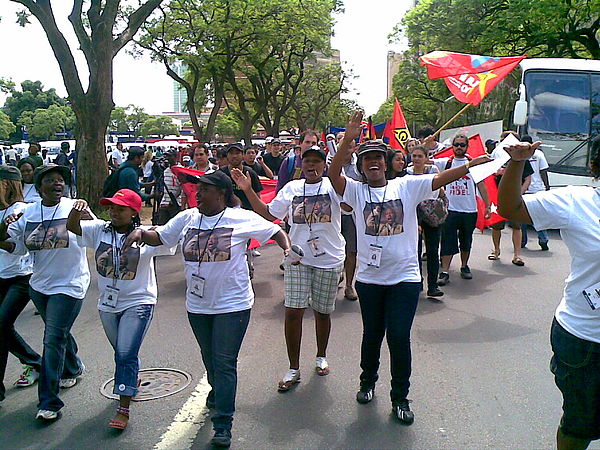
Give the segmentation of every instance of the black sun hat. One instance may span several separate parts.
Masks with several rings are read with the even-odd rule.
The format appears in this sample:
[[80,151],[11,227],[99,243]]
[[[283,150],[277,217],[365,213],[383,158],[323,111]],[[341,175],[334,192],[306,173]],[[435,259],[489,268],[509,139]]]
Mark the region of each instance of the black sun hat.
[[49,164],[40,166],[34,169],[34,181],[36,188],[40,188],[42,179],[47,173],[54,172],[58,172],[63,178],[66,184],[70,182],[71,175],[69,167],[58,165],[51,163]]

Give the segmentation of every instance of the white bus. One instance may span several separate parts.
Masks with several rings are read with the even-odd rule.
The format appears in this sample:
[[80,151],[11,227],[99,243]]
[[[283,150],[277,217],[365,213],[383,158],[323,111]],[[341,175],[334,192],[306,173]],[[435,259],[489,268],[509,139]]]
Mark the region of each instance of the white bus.
[[591,140],[600,135],[600,61],[596,60],[545,58],[532,58],[521,61],[522,79],[520,90],[520,99],[515,106],[514,123],[519,126],[520,135],[528,134],[535,140],[542,140],[542,147],[549,164],[549,178],[551,186],[578,185],[587,185],[600,186],[589,174],[588,169],[590,157]]

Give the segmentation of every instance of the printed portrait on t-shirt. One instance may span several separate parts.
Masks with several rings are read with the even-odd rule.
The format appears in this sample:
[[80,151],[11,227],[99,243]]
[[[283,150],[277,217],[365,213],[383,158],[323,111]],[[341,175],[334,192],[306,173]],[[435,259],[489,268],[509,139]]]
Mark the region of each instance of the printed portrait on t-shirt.
[[318,223],[327,223],[331,222],[331,199],[329,194],[319,194],[321,195],[305,196],[295,196],[292,202],[293,214],[293,223],[297,224]]
[[381,203],[366,203],[363,213],[365,224],[365,234],[373,236],[389,236],[399,234],[403,232],[403,205],[401,199],[397,199]]
[[464,176],[459,179],[449,184],[446,191],[447,195],[454,196],[469,196],[470,194],[469,188],[472,182],[469,176]]
[[42,222],[27,222],[25,229],[25,246],[31,251],[66,248],[69,247],[69,236],[66,226],[67,218],[62,219],[50,220]]
[[231,240],[233,228],[217,228],[213,230],[206,230],[190,229],[187,231],[183,241],[183,253],[185,261],[194,262],[202,261],[200,262],[218,262],[231,260]]
[[[98,274],[107,278],[116,278],[122,280],[131,280],[135,279],[137,271],[140,255],[140,248],[130,248],[124,252],[119,252],[118,259],[114,253],[114,249],[112,245],[105,242],[101,242],[95,253],[96,266]],[[115,265],[117,266],[115,270]]]

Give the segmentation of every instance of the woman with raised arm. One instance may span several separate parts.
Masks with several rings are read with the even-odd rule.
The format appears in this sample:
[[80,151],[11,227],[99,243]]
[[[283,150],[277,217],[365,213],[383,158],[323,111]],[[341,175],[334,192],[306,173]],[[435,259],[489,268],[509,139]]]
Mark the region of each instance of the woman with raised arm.
[[[66,229],[67,218],[75,201],[62,196],[70,177],[70,168],[51,164],[37,167],[34,172],[35,185],[42,198],[18,214],[7,216],[0,228],[0,248],[17,255],[23,255],[28,252],[33,255],[33,273],[29,281],[31,298],[44,322],[44,348],[38,388],[39,401],[36,419],[47,420],[56,420],[64,404],[59,397],[59,389],[73,387],[85,368],[77,354],[77,345],[70,330],[79,313],[90,282],[90,278],[85,249],[78,244],[76,236]],[[7,225],[11,240],[7,242],[6,229]]]
[[138,393],[139,351],[152,319],[157,298],[157,286],[153,259],[163,247],[143,246],[130,247],[124,252],[123,245],[126,237],[140,225],[139,213],[142,206],[141,197],[134,191],[127,189],[120,189],[110,198],[102,198],[99,204],[109,206],[110,222],[101,220],[81,221],[82,212],[87,208],[87,202],[83,200],[76,200],[68,217],[67,229],[76,235],[81,245],[93,249],[95,257],[99,294],[98,307],[102,324],[107,337],[115,353],[115,372],[113,393],[119,396],[120,400],[116,415],[107,425],[111,428],[125,430],[129,421],[131,399]]
[[234,195],[232,181],[224,172],[217,171],[200,177],[190,177],[198,183],[197,208],[191,208],[181,212],[166,224],[153,230],[137,228],[129,234],[124,247],[124,252],[134,243],[141,244],[174,246],[181,241],[187,287],[186,296],[186,307],[191,328],[199,344],[209,383],[212,388],[207,398],[207,407],[217,409],[211,419],[215,433],[211,445],[225,447],[230,445],[237,384],[237,358],[249,321],[254,298],[246,258],[247,241],[252,238],[264,243],[272,237],[284,251],[285,256],[289,255],[290,243],[288,236],[278,226],[264,219],[254,212],[237,208],[239,201]]
[[292,242],[302,248],[304,255],[299,264],[284,264],[285,306],[285,337],[289,363],[289,369],[278,384],[278,391],[284,392],[300,381],[299,361],[301,344],[303,315],[306,308],[310,306],[314,310],[317,348],[315,363],[315,370],[319,376],[329,375],[329,365],[326,359],[326,352],[331,326],[330,314],[334,311],[340,276],[343,270],[345,242],[341,232],[341,201],[327,177],[323,177],[326,166],[326,153],[318,147],[311,147],[302,154],[301,166],[304,179],[292,180],[284,186],[270,204],[266,205],[252,189],[251,180],[239,170],[232,171],[232,176],[237,185],[245,192],[254,210],[268,220],[284,219],[287,215],[290,219],[290,235]]
[[488,156],[477,157],[465,166],[454,168],[435,175],[424,175],[417,177],[402,177],[386,180],[386,157],[388,146],[382,142],[371,141],[359,146],[357,167],[363,176],[363,182],[348,179],[341,174],[341,168],[350,158],[350,142],[360,135],[362,112],[355,112],[348,124],[344,137],[328,171],[329,177],[335,189],[355,211],[356,220],[359,267],[356,278],[356,288],[359,298],[363,326],[360,386],[356,398],[359,403],[367,403],[372,400],[378,375],[381,345],[386,333],[390,353],[392,382],[391,397],[393,412],[402,423],[411,424],[414,420],[414,415],[409,406],[408,397],[411,369],[410,331],[416,310],[421,278],[419,273],[417,248],[418,230],[416,207],[423,200],[431,197],[437,189],[465,175],[470,167],[490,161]]
[[[531,158],[540,143],[522,143],[506,148],[511,157],[499,185],[498,198],[499,213],[505,218],[524,224],[532,225],[537,229],[558,229],[571,257],[571,268],[561,300],[555,312],[551,328],[551,342],[553,353],[550,366],[556,384],[563,396],[563,413],[557,433],[557,449],[586,449],[592,440],[600,439],[600,222],[600,189],[586,186],[569,186],[522,196],[522,176],[526,162]],[[600,138],[596,137],[592,142],[590,169],[596,179],[600,178]]]
[[[29,254],[23,255],[15,255],[0,249],[0,402],[4,399],[6,391],[3,383],[9,352],[16,356],[24,366],[24,370],[20,378],[14,383],[18,387],[27,387],[32,385],[38,380],[41,369],[41,356],[30,347],[17,332],[14,327],[14,323],[20,314],[30,301],[29,290],[29,281],[32,271],[32,262]],[[23,202],[23,191],[21,183],[21,174],[17,168],[13,166],[0,165],[0,212],[2,216],[2,221],[11,214],[20,214],[28,205]]]

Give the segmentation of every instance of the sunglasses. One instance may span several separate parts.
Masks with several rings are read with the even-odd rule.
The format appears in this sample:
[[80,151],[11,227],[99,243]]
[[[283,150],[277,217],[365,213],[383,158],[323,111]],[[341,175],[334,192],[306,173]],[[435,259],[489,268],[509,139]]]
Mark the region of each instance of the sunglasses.
[[467,147],[467,144],[465,143],[453,143],[452,145],[455,147]]

